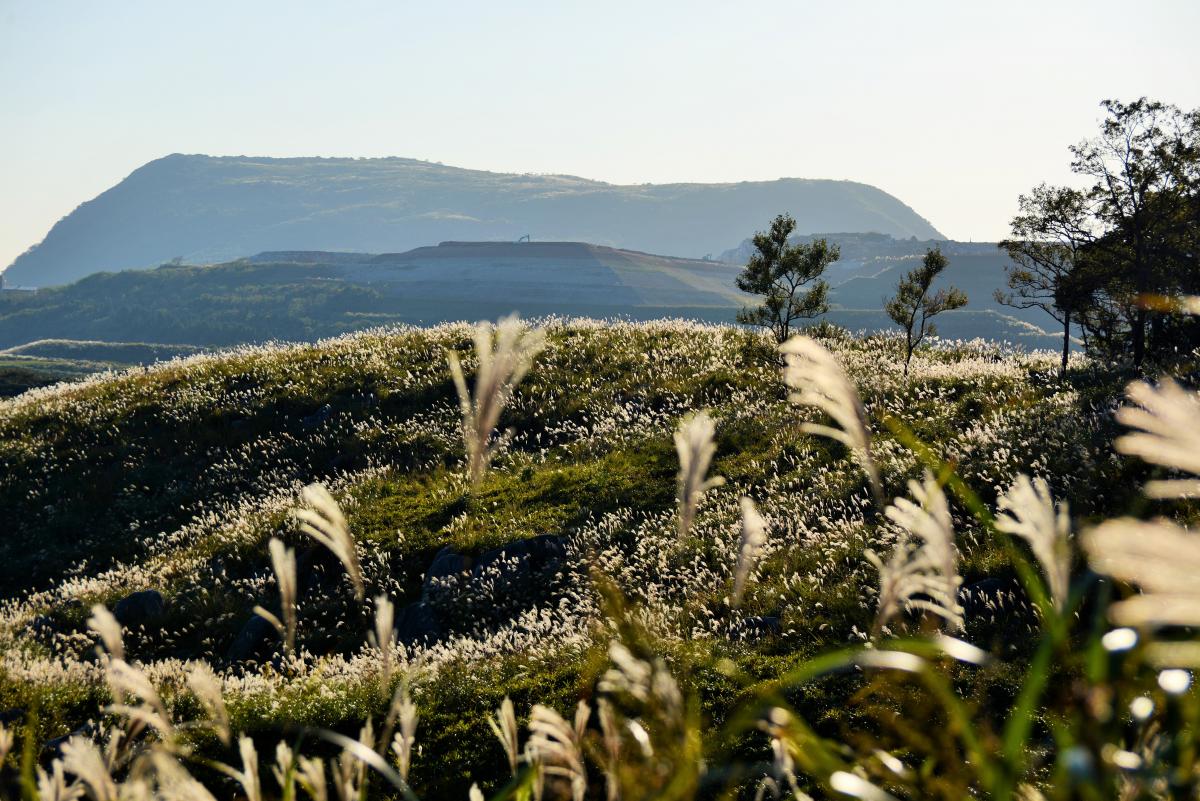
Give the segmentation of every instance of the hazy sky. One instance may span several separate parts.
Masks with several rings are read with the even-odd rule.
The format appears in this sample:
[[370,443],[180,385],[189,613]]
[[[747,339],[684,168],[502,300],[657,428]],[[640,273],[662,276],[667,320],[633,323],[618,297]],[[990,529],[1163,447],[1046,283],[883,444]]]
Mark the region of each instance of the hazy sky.
[[712,2],[349,2],[232,2],[0,0],[0,267],[42,238],[54,222],[149,160],[174,152],[237,155],[407,156],[496,171],[569,173],[618,183],[771,179],[784,176],[859,180],[892,192],[953,239],[996,239],[1004,234],[1018,194],[1041,180],[1066,181],[1067,145],[1094,131],[1101,98],[1147,95],[1186,107],[1200,106],[1200,2]]

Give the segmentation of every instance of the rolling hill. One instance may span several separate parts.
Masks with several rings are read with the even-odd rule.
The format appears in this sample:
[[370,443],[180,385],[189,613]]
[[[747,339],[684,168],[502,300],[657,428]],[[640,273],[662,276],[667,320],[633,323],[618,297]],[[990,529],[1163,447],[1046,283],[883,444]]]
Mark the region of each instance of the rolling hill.
[[136,342],[112,342],[59,339],[46,339],[0,350],[0,398],[15,396],[29,389],[79,379],[95,373],[149,364],[198,352],[198,348],[186,345],[165,345]]
[[[791,404],[766,338],[736,328],[672,322],[602,324],[559,321],[546,326],[546,347],[505,408],[498,427],[514,432],[477,488],[463,478],[462,418],[445,353],[458,350],[474,379],[473,330],[465,325],[361,333],[307,345],[262,347],[193,357],[0,401],[0,709],[27,720],[36,748],[77,730],[111,704],[87,620],[93,604],[106,604],[125,626],[123,653],[167,689],[181,724],[200,707],[186,693],[188,672],[200,662],[214,670],[238,731],[299,741],[289,725],[357,732],[365,720],[385,721],[393,683],[410,676],[422,726],[410,781],[421,799],[463,799],[475,781],[492,794],[511,777],[486,720],[508,695],[522,716],[533,702],[571,712],[582,693],[592,699],[611,639],[639,637],[665,659],[712,724],[702,731],[705,754],[736,743],[731,765],[762,764],[769,747],[727,728],[743,704],[762,704],[742,681],[775,681],[815,654],[848,647],[872,627],[878,577],[865,552],[889,546],[896,534],[872,507],[864,473],[843,447],[805,433],[798,423],[823,419]],[[1015,353],[985,344],[923,350],[905,379],[895,338],[824,339],[862,393],[888,498],[900,494],[924,464],[881,420],[893,415],[954,460],[955,473],[991,507],[1020,471],[1043,471],[1082,521],[1121,510],[1143,475],[1108,454],[1111,403],[1122,379],[1087,366],[1074,384],[1052,380],[1053,355]],[[1003,722],[1036,645],[1035,614],[1007,567],[1005,543],[974,525],[954,504],[966,619],[960,648],[986,649],[998,668],[961,666],[955,678],[980,703],[971,714]],[[688,413],[703,409],[716,421],[711,473],[726,480],[705,493],[689,536],[679,536],[674,508],[678,459],[672,433]],[[310,544],[288,516],[300,485],[325,481],[345,510],[365,590],[360,600],[335,556]],[[878,705],[878,678],[846,669],[795,692],[797,712],[826,726],[870,730]],[[294,547],[298,591],[296,656],[255,609],[281,610],[268,547],[274,537]],[[732,604],[742,496],[752,496],[768,524],[762,557],[739,604]],[[394,602],[394,640],[386,663],[364,640],[376,628],[371,606],[377,596]],[[198,757],[231,760],[217,738],[196,727]],[[643,754],[630,737],[622,754]],[[896,718],[890,701],[878,714]]]
[[[449,242],[399,253],[374,254],[275,250],[226,264],[207,266],[167,265],[154,270],[99,273],[67,286],[28,292],[0,292],[0,349],[42,339],[61,339],[180,343],[208,347],[279,340],[309,340],[390,323],[426,325],[450,321],[492,319],[515,312],[527,317],[555,315],[643,320],[673,317],[728,323],[749,298],[734,288],[737,264],[668,257],[577,242]],[[1003,284],[1005,257],[992,245],[901,240],[840,234],[845,256],[828,270],[833,308],[826,319],[855,331],[892,328],[882,310],[883,297],[893,292],[900,273],[917,263],[926,246],[938,244],[951,256],[946,279],[966,290],[972,300],[968,308],[939,318],[940,331],[947,337],[1007,340],[1028,347],[1056,347],[1058,340],[1052,319],[1037,311],[1018,312],[996,305],[991,293]]]
[[940,234],[911,208],[877,188],[855,182],[795,179],[727,184],[615,185],[571,176],[492,173],[406,159],[212,157],[176,154],[150,162],[107,191],[78,207],[54,226],[45,239],[18,258],[4,274],[9,285],[43,287],[68,283],[95,272],[152,267],[177,257],[192,263],[231,260],[267,250],[399,251],[447,239],[517,239],[527,234],[538,240],[571,239],[652,252],[701,256],[718,252],[784,210],[794,214],[805,232],[837,230],[876,231],[901,237],[940,238]]

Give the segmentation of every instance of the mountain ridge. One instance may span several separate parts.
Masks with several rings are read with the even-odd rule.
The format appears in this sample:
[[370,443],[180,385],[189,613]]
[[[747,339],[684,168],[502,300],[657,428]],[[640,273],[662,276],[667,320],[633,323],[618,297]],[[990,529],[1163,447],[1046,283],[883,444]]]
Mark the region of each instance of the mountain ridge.
[[538,240],[583,241],[637,251],[697,257],[719,252],[764,225],[778,212],[793,213],[802,231],[854,230],[875,231],[902,238],[937,239],[943,236],[913,209],[883,190],[858,182],[791,178],[733,183],[615,184],[573,176],[488,172],[398,157],[364,159],[307,157],[286,158],[173,154],[147,163],[58,221],[43,240],[20,255],[4,273],[9,285],[36,287],[64,284],[98,271],[148,268],[180,256],[193,263],[227,261],[270,250],[396,252],[447,240],[515,240],[527,234]]
[[[664,257],[584,243],[449,242],[396,254],[275,251],[216,265],[164,265],[156,269],[97,273],[65,287],[0,293],[0,347],[16,346],[34,339],[62,338],[85,340],[172,342],[215,348],[275,340],[305,341],[388,324],[430,325],[459,320],[495,319],[515,312],[526,318],[553,316],[648,320],[669,317],[733,323],[736,311],[754,299],[737,290],[735,280],[742,268],[733,263]],[[1050,318],[1038,310],[1014,310],[995,303],[994,292],[1005,285],[1008,256],[992,244],[857,239],[844,241],[843,257],[826,270],[832,309],[822,318],[852,330],[887,330],[894,327],[883,310],[883,299],[894,293],[900,275],[920,263],[925,245],[937,244],[950,255],[950,267],[940,281],[968,292],[970,305],[939,320],[944,335],[953,338],[984,337],[1034,347],[1055,347],[1059,341]]]

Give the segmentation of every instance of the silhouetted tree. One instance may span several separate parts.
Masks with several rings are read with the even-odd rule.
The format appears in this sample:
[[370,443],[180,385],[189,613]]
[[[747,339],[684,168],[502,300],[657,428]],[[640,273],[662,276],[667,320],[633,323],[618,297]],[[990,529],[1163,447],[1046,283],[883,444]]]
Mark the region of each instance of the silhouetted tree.
[[753,239],[755,251],[735,281],[740,290],[765,297],[761,305],[745,307],[737,313],[737,322],[768,327],[780,343],[790,336],[793,323],[799,319],[811,319],[828,311],[828,284],[820,277],[828,265],[840,257],[839,248],[821,239],[808,243],[789,244],[788,238],[795,228],[796,222],[790,215],[782,214],[776,217],[768,231],[756,233]]
[[1007,251],[1013,263],[1006,268],[1008,291],[997,290],[994,297],[999,303],[1022,309],[1041,308],[1062,325],[1063,335],[1060,375],[1065,375],[1069,353],[1072,321],[1079,325],[1094,293],[1094,278],[1087,273],[1084,254],[1088,245],[1096,239],[1085,193],[1073,189],[1042,184],[1019,198],[1019,214],[1011,221],[1012,238],[1001,241],[998,246]]
[[1129,103],[1107,99],[1101,104],[1106,114],[1097,136],[1070,147],[1072,171],[1091,180],[1091,185],[1082,191],[1042,185],[1020,199],[1020,213],[1012,221],[1012,237],[1001,243],[1014,261],[1008,272],[1008,292],[997,292],[997,299],[1012,306],[1045,308],[1064,328],[1064,371],[1072,324],[1077,326],[1089,354],[1110,360],[1127,359],[1140,366],[1147,356],[1171,358],[1173,354],[1189,352],[1200,344],[1200,320],[1181,313],[1180,296],[1200,294],[1200,109],[1185,113],[1173,106],[1142,98]]
[[885,309],[891,319],[904,330],[906,334],[904,372],[907,376],[912,355],[916,347],[928,336],[936,335],[937,330],[932,318],[944,312],[963,307],[968,301],[966,294],[955,287],[943,288],[930,294],[932,284],[948,265],[948,261],[938,247],[927,251],[921,265],[908,272],[899,282],[897,294],[885,302]]
[[1185,116],[1177,108],[1144,98],[1128,103],[1108,99],[1101,103],[1107,114],[1098,136],[1071,147],[1072,170],[1095,181],[1086,194],[1096,219],[1105,232],[1094,241],[1097,263],[1110,265],[1110,286],[1126,288],[1132,297],[1132,316],[1128,322],[1133,364],[1141,365],[1146,353],[1147,323],[1152,310],[1149,298],[1168,289],[1172,281],[1171,259],[1167,258],[1174,229],[1176,207],[1182,199],[1180,179],[1187,171],[1179,161],[1188,157],[1188,147],[1179,140],[1186,132]]

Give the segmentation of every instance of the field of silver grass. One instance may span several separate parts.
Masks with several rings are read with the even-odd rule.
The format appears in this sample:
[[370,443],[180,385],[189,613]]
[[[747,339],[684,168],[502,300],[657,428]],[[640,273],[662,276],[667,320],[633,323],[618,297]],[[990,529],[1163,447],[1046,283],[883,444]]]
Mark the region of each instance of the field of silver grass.
[[[493,728],[512,779],[487,791],[522,796],[690,797],[740,785],[760,794],[936,797],[937,770],[917,748],[860,752],[817,735],[784,689],[838,671],[913,675],[949,718],[962,764],[940,766],[948,787],[995,797],[1032,794],[1072,760],[1092,760],[1079,778],[1165,798],[1196,778],[1186,758],[1146,756],[1168,736],[1194,655],[1188,637],[1150,637],[1157,625],[1194,626],[1195,600],[1182,578],[1195,544],[1175,522],[1094,521],[1106,509],[1097,493],[1122,478],[1123,461],[1106,442],[1112,409],[1053,377],[1054,356],[1012,354],[983,343],[944,343],[924,353],[904,380],[896,341],[886,338],[797,338],[785,345],[783,371],[760,339],[735,329],[681,323],[617,324],[549,320],[537,330],[506,320],[495,327],[373,332],[307,346],[250,349],[28,394],[0,406],[3,449],[44,473],[18,479],[32,496],[71,464],[42,421],[59,415],[120,437],[120,423],[152,397],[156,416],[181,430],[216,407],[251,410],[271,392],[318,396],[348,382],[400,391],[454,384],[454,394],[400,417],[375,412],[315,417],[300,437],[270,432],[212,461],[203,478],[213,495],[171,532],[139,532],[132,557],[99,570],[75,564],[45,588],[9,600],[3,608],[4,681],[47,688],[93,687],[108,706],[89,730],[65,741],[57,758],[27,772],[44,796],[192,795],[311,796],[409,793],[408,774],[419,755],[421,702],[448,667],[470,664],[482,688],[490,665],[513,657],[555,664],[605,652],[610,663],[575,710],[532,705],[523,738],[510,703],[500,705]],[[402,643],[396,629],[397,606],[413,594],[394,568],[407,532],[356,536],[354,520],[397,473],[433,471],[424,492],[479,501],[504,476],[527,480],[563,461],[643,449],[674,431],[675,502],[658,509],[618,508],[587,516],[564,533],[551,593],[521,593],[503,563],[438,576],[423,589],[446,622],[439,637]],[[1018,665],[1054,657],[1095,611],[1083,609],[1073,529],[1081,527],[1094,568],[1144,590],[1111,607],[1111,620],[1132,628],[1096,633],[1104,653],[1131,653],[1157,683],[1131,718],[1141,734],[1097,745],[1025,748],[1047,690],[1027,679],[1001,732],[1002,754],[990,755],[955,688],[961,673],[1009,655],[987,633],[1024,640]],[[1192,494],[1198,412],[1195,396],[1167,383],[1132,386],[1118,449],[1180,473],[1147,488],[1159,500]],[[744,698],[725,725],[760,737],[763,762],[713,761],[689,676],[673,676],[671,660],[699,645]],[[169,601],[214,610],[214,616],[149,639],[123,630],[104,606],[147,585],[162,588]],[[475,502],[447,520],[438,533],[444,541],[502,543],[543,534],[541,520]],[[252,610],[277,631],[278,649],[265,663],[226,664],[207,632]],[[273,714],[308,727],[281,740],[271,779],[263,779],[254,740],[238,740],[239,765],[213,759],[205,738],[233,746],[233,730]],[[326,474],[317,486],[295,446],[348,436],[369,445],[364,466]],[[338,578],[299,598],[296,553],[308,542],[328,554]],[[802,656],[770,680],[745,674],[737,654],[765,649]],[[88,608],[87,626],[44,634],[35,624],[48,608]],[[316,724],[346,718],[345,705],[383,711],[353,740]],[[416,442],[455,450],[462,468],[394,458]],[[242,576],[225,569],[233,558],[256,560],[263,568]],[[984,590],[979,578],[1015,573],[1017,584]],[[746,426],[767,434],[742,453],[737,435]],[[164,656],[182,641],[197,652],[188,658]],[[626,380],[605,381],[604,360]],[[538,377],[570,375],[567,385]]]

